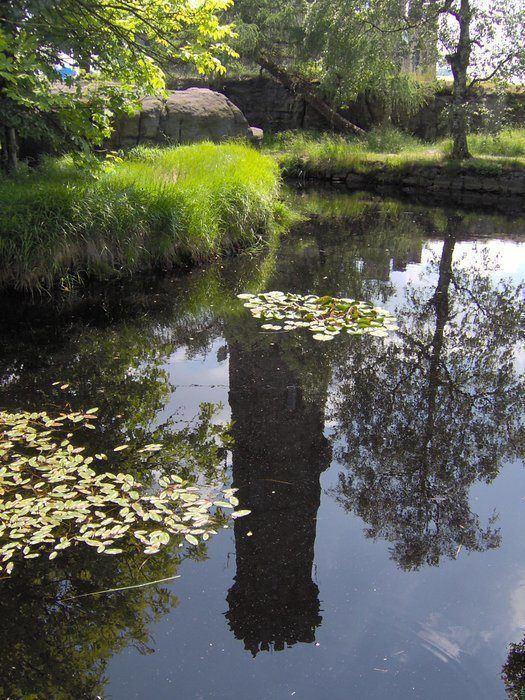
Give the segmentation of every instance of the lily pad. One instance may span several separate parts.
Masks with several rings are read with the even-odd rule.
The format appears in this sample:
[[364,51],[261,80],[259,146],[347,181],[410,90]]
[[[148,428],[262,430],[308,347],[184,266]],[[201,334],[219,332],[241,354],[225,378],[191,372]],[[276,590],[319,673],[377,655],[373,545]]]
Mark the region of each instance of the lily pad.
[[[367,334],[377,337],[387,337],[390,331],[397,331],[396,319],[391,313],[368,302],[354,300],[350,298],[339,298],[328,296],[302,295],[277,291],[271,291],[257,295],[244,293],[237,296],[242,299],[246,299],[244,306],[249,309],[254,318],[262,318],[266,322],[260,327],[264,330],[273,331],[308,329],[317,341],[327,341],[332,339],[342,331],[355,335]],[[269,319],[284,322],[284,326],[268,323]]]

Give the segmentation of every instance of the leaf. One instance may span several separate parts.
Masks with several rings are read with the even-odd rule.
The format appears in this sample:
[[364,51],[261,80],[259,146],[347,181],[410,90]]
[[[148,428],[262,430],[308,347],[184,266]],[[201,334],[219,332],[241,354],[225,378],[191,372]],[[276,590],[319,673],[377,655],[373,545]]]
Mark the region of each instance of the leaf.
[[186,534],[185,537],[185,538],[190,544],[197,545],[199,544],[198,540],[195,536],[190,534]]
[[215,501],[214,504],[216,506],[230,509],[231,507],[232,509],[232,505],[230,502],[222,501]]
[[236,519],[242,517],[249,515],[253,511],[246,509],[242,510],[240,510],[232,512],[232,518]]
[[142,452],[148,451],[150,452],[162,450],[163,446],[162,444],[151,444],[147,445],[139,451]]
[[125,445],[121,445],[113,449],[114,452],[117,452],[122,451],[129,448],[129,444],[123,444]]
[[317,333],[312,336],[315,340],[322,341],[327,341],[332,340],[334,336],[330,334],[323,334]]

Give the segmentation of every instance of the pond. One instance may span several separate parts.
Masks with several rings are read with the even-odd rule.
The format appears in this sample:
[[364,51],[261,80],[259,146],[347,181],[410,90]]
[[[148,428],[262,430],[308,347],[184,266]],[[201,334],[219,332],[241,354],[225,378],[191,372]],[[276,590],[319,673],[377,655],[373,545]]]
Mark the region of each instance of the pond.
[[[98,288],[87,286],[82,297],[51,312],[45,303],[23,311],[14,303],[2,310],[1,409],[49,411],[99,409],[95,426],[82,437],[93,453],[119,445],[163,444],[149,471],[125,450],[113,455],[104,468],[130,472],[146,480],[168,469],[204,485],[210,478],[237,489],[240,507],[252,511],[197,546],[168,547],[149,557],[140,552],[106,557],[87,547],[72,547],[53,559],[23,560],[0,584],[0,696],[8,698],[275,699],[335,700],[353,698],[495,699],[509,697],[525,675],[525,647],[516,646],[525,636],[524,326],[525,218],[431,207],[359,193],[298,192],[294,199],[307,218],[271,249],[239,256],[184,275],[147,276]],[[269,290],[346,297],[372,302],[396,315],[399,329],[383,337],[345,335],[323,344],[304,331],[264,331],[236,294]]]

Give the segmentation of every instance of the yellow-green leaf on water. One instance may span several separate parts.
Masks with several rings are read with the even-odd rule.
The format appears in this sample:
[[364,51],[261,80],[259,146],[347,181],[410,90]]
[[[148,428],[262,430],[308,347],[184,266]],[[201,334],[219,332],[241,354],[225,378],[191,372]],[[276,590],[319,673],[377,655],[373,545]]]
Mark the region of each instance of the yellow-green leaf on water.
[[242,517],[249,515],[251,512],[251,510],[245,509],[244,510],[240,510],[232,512],[232,518],[236,519]]

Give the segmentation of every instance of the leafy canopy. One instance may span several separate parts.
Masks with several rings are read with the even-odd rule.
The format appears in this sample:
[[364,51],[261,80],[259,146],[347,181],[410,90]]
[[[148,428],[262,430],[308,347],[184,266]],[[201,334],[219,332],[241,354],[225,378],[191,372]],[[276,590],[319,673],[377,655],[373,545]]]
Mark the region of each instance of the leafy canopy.
[[131,105],[144,94],[161,92],[164,87],[164,69],[175,62],[191,63],[202,73],[222,70],[220,57],[232,53],[226,43],[232,36],[231,25],[221,23],[219,14],[231,4],[230,0],[82,0],[7,0],[0,11],[0,121],[22,133],[34,133],[34,129],[53,131],[63,128],[75,137],[86,137],[99,140],[108,135],[111,117],[115,109]]

